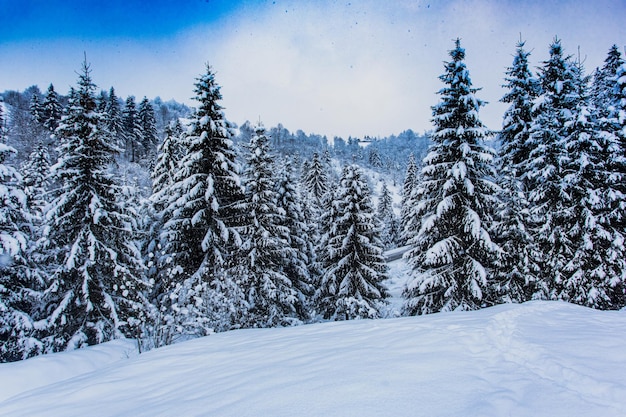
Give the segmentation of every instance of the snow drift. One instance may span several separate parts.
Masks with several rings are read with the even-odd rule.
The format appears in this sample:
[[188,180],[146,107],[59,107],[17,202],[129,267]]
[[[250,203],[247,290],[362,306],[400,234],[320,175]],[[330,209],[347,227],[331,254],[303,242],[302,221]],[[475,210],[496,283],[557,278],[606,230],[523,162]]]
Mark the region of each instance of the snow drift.
[[[0,416],[11,416],[246,416],[626,416],[626,350],[624,346],[626,331],[626,313],[593,310],[560,302],[531,302],[519,305],[504,305],[473,312],[442,313],[418,317],[327,323],[288,328],[231,331],[162,348],[138,356],[128,355],[128,344],[113,341],[105,355],[101,348],[53,355],[0,366],[0,392],[4,393],[19,381],[24,392],[0,402]],[[64,360],[78,353],[98,364],[104,358],[101,369],[90,371],[84,362]],[[60,365],[67,370],[58,379],[66,378],[73,369],[76,376],[52,384]],[[45,381],[49,384],[30,390],[24,380],[35,387]],[[120,360],[112,360],[115,348]]]

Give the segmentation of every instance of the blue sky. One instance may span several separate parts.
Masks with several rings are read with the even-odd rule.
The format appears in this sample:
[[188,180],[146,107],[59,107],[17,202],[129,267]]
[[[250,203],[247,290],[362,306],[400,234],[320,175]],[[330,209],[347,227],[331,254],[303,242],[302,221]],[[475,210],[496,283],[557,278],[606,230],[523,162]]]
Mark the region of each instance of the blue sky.
[[84,52],[92,66],[94,82],[103,90],[114,86],[120,96],[173,98],[193,105],[193,83],[208,61],[213,66],[222,87],[226,117],[237,123],[261,118],[268,127],[281,122],[288,128],[339,136],[387,135],[411,128],[420,132],[430,128],[431,106],[437,102],[436,92],[441,86],[438,76],[457,36],[467,51],[467,64],[475,87],[483,87],[478,96],[489,102],[480,115],[489,128],[499,129],[504,108],[501,102],[503,77],[521,34],[531,51],[531,64],[536,67],[547,58],[549,42],[558,34],[567,53],[578,56],[578,46],[588,71],[602,64],[610,45],[626,46],[626,2],[622,0],[600,0],[590,1],[404,0],[230,1],[224,0],[146,1],[0,0],[0,90],[13,89],[22,90],[36,83],[43,91],[52,82],[57,90],[65,94],[74,83]]

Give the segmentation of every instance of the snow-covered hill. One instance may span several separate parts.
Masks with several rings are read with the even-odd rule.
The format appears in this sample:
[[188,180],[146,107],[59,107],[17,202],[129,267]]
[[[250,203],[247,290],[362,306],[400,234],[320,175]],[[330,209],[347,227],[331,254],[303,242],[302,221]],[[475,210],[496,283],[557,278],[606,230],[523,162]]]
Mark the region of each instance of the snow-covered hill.
[[231,331],[162,348],[138,356],[129,354],[131,345],[118,341],[75,352],[56,354],[0,366],[0,416],[238,416],[604,416],[626,416],[626,312],[597,311],[560,302],[533,302],[520,305],[504,305],[473,312],[444,313],[415,317],[328,323],[287,328]]

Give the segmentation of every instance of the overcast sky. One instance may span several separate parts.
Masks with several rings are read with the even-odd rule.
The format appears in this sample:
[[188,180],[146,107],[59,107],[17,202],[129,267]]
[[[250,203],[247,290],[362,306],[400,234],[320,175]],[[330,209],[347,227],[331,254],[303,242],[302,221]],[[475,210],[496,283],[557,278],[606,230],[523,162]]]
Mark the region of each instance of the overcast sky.
[[565,52],[583,58],[588,72],[602,64],[611,45],[626,46],[626,0],[551,1],[547,0],[448,0],[239,1],[231,0],[136,1],[64,0],[0,0],[0,92],[9,89],[22,90],[36,83],[44,91],[51,82],[64,95],[75,82],[85,52],[92,67],[93,81],[103,90],[114,86],[118,95],[170,99],[193,105],[193,80],[203,72],[206,61],[212,65],[222,88],[226,117],[236,123],[261,119],[267,127],[281,123],[289,129],[335,136],[387,136],[410,128],[420,133],[431,128],[431,106],[437,102],[443,64],[457,36],[466,50],[466,61],[474,86],[482,88],[478,96],[490,103],[480,111],[483,122],[491,129],[500,129],[504,106],[497,102],[503,94],[503,78],[521,35],[531,53],[531,64],[535,67],[548,57],[548,47],[555,36],[561,37]]

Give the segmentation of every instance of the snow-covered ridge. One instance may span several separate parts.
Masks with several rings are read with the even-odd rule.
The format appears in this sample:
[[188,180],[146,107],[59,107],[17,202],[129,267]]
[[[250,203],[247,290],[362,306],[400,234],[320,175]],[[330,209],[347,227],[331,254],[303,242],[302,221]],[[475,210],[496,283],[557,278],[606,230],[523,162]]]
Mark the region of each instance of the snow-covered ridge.
[[599,311],[564,303],[546,301],[503,305],[472,312],[457,312],[382,320],[361,320],[316,324],[292,328],[252,329],[226,332],[158,349],[126,359],[129,346],[112,342],[97,347],[110,350],[106,356],[115,360],[104,359],[101,369],[90,372],[84,363],[64,360],[78,354],[91,356],[94,366],[99,364],[103,353],[96,348],[52,355],[0,366],[0,393],[26,378],[36,384],[40,377],[52,382],[51,376],[57,367],[77,371],[74,378],[31,390],[23,384],[23,393],[0,403],[0,415],[5,416],[200,416],[599,416],[626,416],[626,383],[624,339],[626,332],[626,312]]

